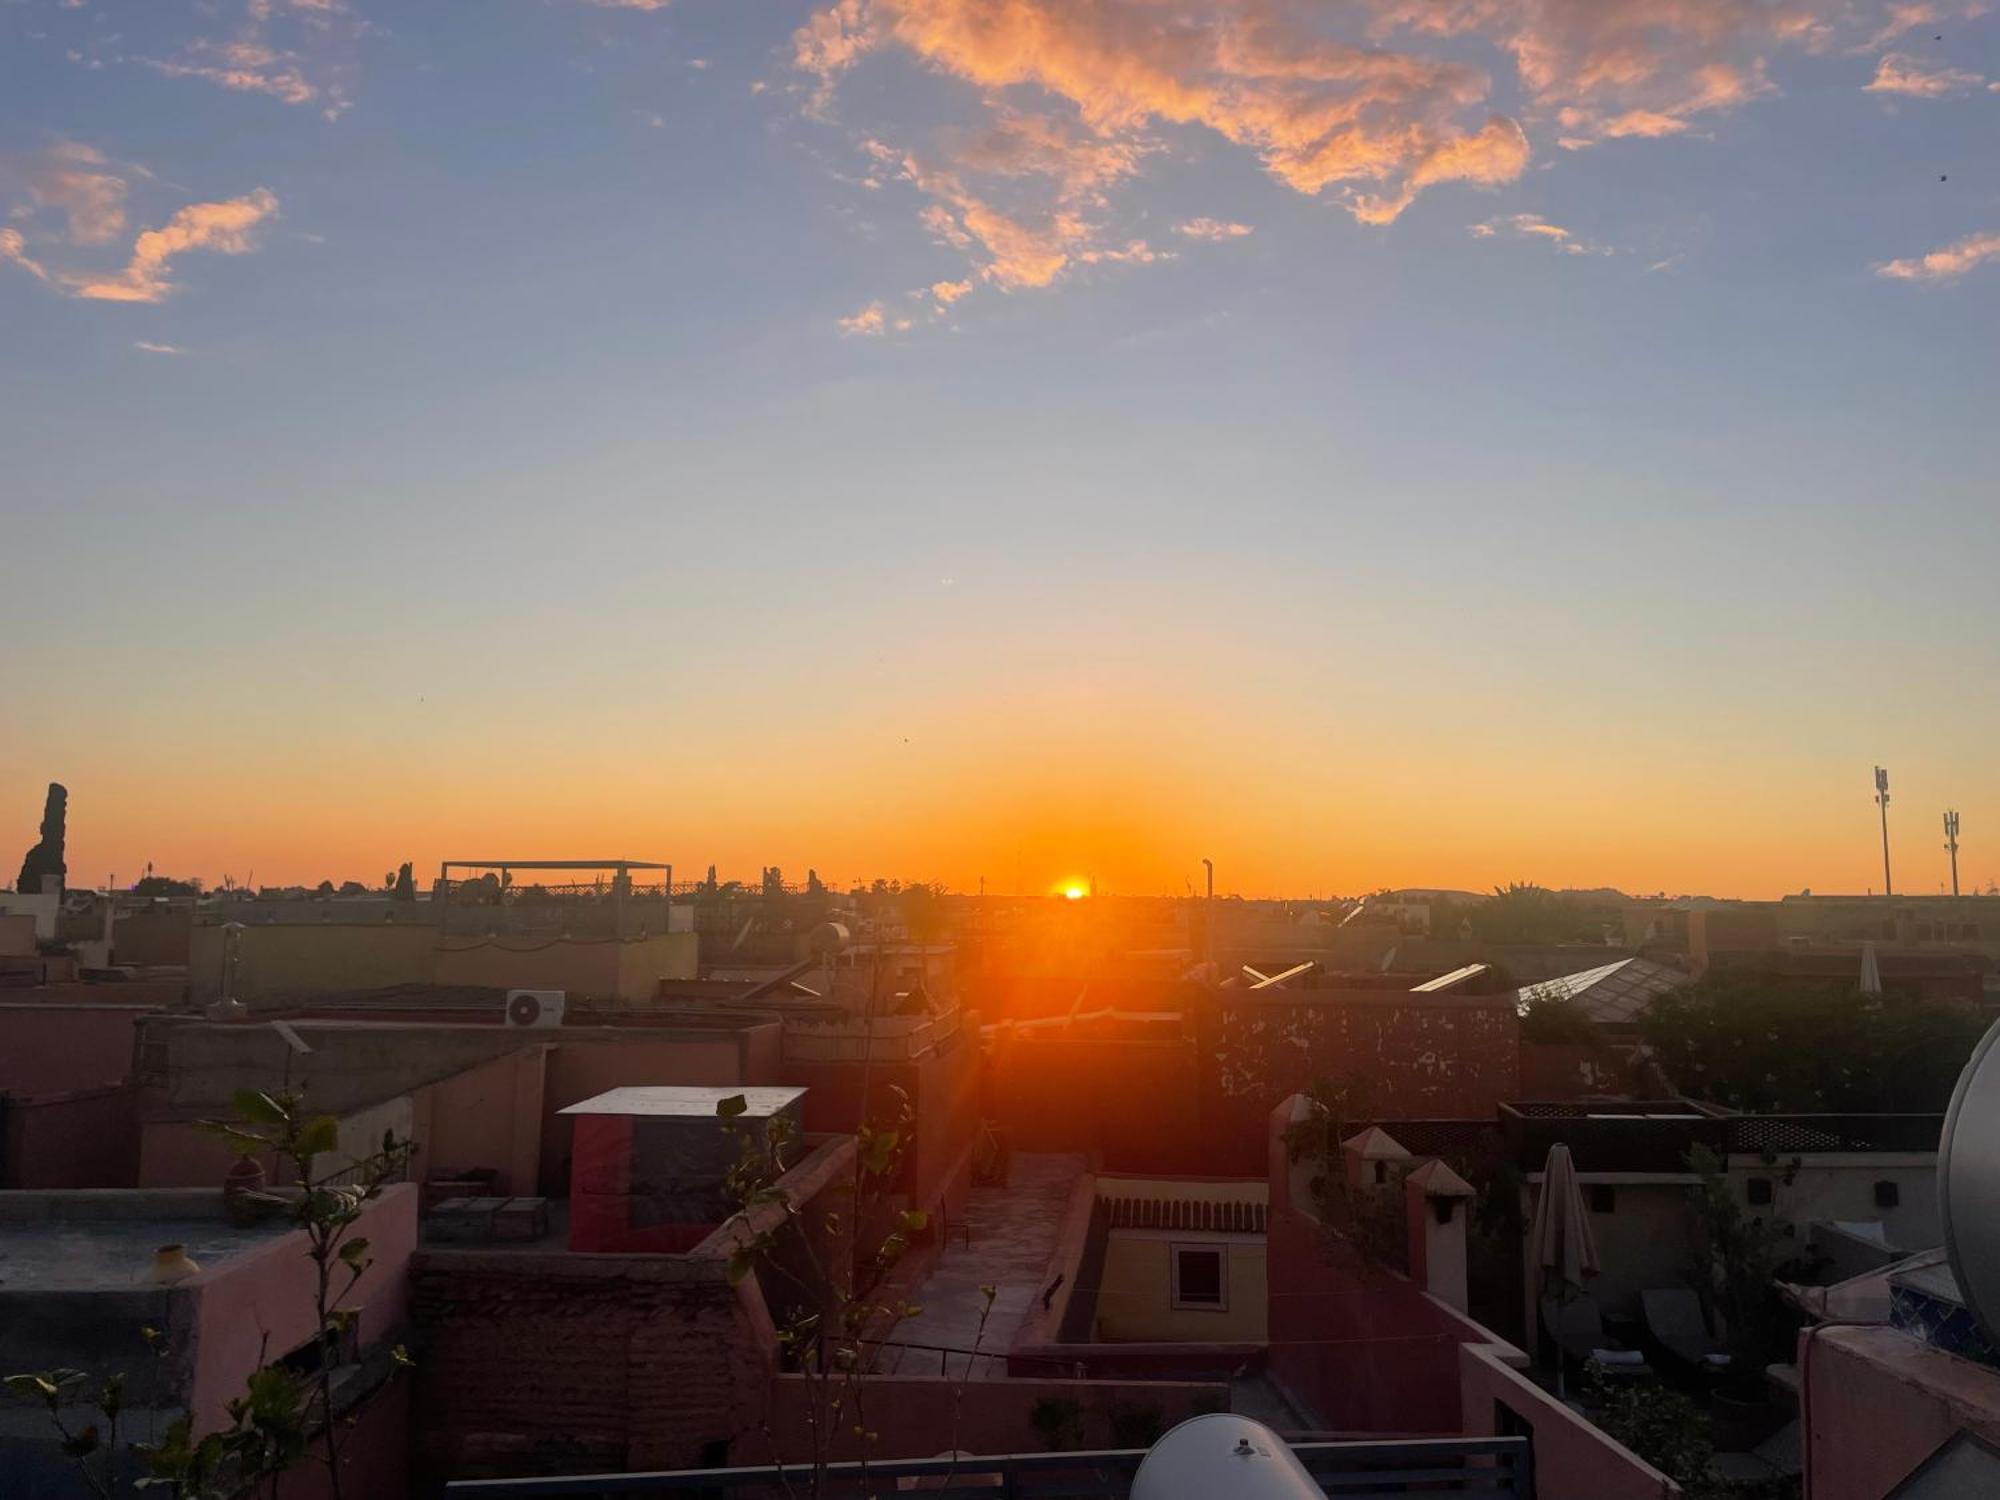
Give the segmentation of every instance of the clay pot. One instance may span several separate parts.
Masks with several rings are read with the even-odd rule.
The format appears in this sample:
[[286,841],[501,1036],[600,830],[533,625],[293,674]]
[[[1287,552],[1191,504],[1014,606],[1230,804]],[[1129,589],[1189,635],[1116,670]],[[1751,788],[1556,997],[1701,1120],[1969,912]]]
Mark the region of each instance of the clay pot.
[[238,1158],[225,1175],[223,1190],[225,1212],[231,1223],[238,1227],[248,1227],[262,1218],[263,1208],[251,1195],[262,1192],[266,1182],[266,1173],[261,1163],[249,1155]]
[[155,1285],[171,1286],[198,1274],[201,1268],[187,1253],[184,1244],[171,1244],[157,1248],[152,1273],[152,1280]]

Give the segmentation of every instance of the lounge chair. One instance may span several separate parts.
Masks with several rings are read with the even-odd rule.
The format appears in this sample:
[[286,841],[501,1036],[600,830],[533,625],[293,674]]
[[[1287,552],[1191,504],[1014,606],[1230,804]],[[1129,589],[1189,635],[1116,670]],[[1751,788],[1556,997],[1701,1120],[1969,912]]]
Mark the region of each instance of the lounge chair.
[[1641,1351],[1631,1349],[1604,1331],[1601,1312],[1593,1297],[1585,1293],[1561,1301],[1549,1296],[1540,1303],[1541,1321],[1565,1359],[1591,1369],[1602,1378],[1626,1380],[1647,1378],[1654,1374]]
[[1729,1357],[1720,1341],[1709,1332],[1697,1294],[1689,1288],[1649,1289],[1641,1292],[1641,1314],[1649,1336],[1675,1361],[1711,1379],[1728,1372]]

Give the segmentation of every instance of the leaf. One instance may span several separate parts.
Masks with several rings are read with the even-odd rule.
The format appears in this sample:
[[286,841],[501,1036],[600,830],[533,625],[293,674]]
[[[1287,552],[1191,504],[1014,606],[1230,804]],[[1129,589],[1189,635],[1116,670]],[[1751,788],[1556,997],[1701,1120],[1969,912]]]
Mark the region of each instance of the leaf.
[[731,1253],[728,1265],[728,1274],[729,1284],[733,1287],[738,1286],[754,1270],[755,1258],[754,1253],[747,1249],[739,1249]]
[[902,1228],[909,1233],[920,1233],[928,1226],[928,1212],[923,1210],[906,1210],[899,1216]]
[[339,1258],[351,1268],[357,1272],[365,1268],[366,1263],[365,1258],[370,1242],[366,1237],[355,1237],[344,1241],[338,1252]]
[[92,1423],[61,1442],[61,1451],[67,1456],[74,1459],[83,1459],[96,1450],[99,1445],[98,1427]]
[[747,1099],[742,1093],[720,1099],[716,1104],[716,1113],[719,1119],[732,1120],[743,1115],[747,1110]]
[[415,1362],[405,1345],[399,1343],[393,1346],[390,1351],[390,1358],[392,1366],[399,1369],[411,1369],[415,1367]]
[[256,1090],[238,1090],[232,1095],[231,1104],[237,1115],[246,1122],[281,1127],[289,1118],[287,1109],[269,1094]]
[[880,1175],[887,1171],[892,1161],[899,1139],[898,1133],[892,1130],[868,1131],[862,1148],[861,1163],[864,1172],[870,1175]]
[[297,1154],[311,1156],[333,1150],[338,1143],[339,1121],[328,1113],[316,1117],[299,1131],[294,1144]]
[[271,1148],[271,1142],[264,1137],[241,1129],[227,1122],[200,1122],[199,1128],[221,1137],[226,1144],[240,1156],[255,1156]]

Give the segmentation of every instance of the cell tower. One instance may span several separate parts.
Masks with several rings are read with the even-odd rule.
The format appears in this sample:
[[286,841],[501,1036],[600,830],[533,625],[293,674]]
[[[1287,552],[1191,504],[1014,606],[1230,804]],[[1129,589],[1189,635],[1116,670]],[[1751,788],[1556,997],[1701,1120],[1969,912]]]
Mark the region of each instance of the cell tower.
[[1876,801],[1880,810],[1885,896],[1893,895],[1890,867],[1890,856],[1886,814],[1890,799],[1888,774],[1885,768],[1876,765],[1874,772],[1876,791]]
[[1960,894],[1957,860],[1958,846],[1958,836],[1960,825],[1959,813],[1954,809],[1945,811],[1943,815],[1943,824],[1946,837],[1945,847],[1950,856],[1952,893],[1955,898]]

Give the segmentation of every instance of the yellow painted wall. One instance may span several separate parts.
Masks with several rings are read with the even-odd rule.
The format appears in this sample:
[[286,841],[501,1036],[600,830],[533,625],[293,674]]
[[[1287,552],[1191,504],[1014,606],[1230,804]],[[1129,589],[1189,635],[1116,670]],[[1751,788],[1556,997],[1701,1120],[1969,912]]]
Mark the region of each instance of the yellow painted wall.
[[[1267,1336],[1267,1283],[1265,1243],[1262,1236],[1204,1234],[1195,1232],[1120,1229],[1109,1231],[1102,1281],[1097,1300],[1097,1337],[1105,1342],[1263,1342]],[[1224,1308],[1175,1308],[1172,1299],[1172,1249],[1177,1245],[1220,1247],[1226,1252],[1226,1299]]]

